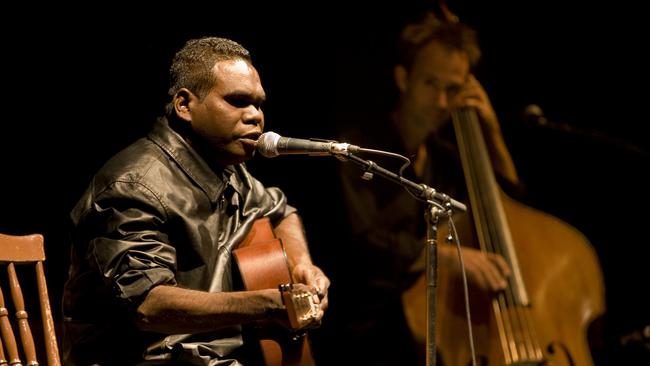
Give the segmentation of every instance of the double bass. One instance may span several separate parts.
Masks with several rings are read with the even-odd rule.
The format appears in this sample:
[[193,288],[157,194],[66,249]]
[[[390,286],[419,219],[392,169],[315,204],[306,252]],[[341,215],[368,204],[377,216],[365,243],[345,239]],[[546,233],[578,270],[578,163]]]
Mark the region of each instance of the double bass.
[[[451,112],[469,197],[472,224],[461,242],[477,243],[482,251],[502,254],[512,270],[506,289],[492,296],[479,291],[470,293],[470,305],[476,358],[479,365],[594,365],[586,332],[590,324],[605,311],[603,276],[596,253],[590,243],[577,229],[555,217],[527,206],[511,198],[501,190],[495,178],[476,110],[465,108]],[[440,358],[444,366],[463,366],[472,364],[462,286],[446,269],[440,268],[438,273],[436,338]],[[411,330],[416,338],[424,343],[427,334],[425,282],[423,277],[403,295],[403,305]],[[439,243],[445,234],[439,230]]]

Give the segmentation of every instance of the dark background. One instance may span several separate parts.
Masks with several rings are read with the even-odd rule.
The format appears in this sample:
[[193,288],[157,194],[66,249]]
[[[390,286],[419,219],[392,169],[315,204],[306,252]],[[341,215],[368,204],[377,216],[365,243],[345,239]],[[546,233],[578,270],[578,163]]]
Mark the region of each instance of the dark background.
[[[390,65],[393,39],[402,23],[430,2],[385,0],[382,5],[367,1],[224,5],[198,2],[153,9],[136,9],[116,4],[86,8],[57,6],[17,8],[0,27],[3,65],[3,119],[0,126],[0,231],[12,234],[43,233],[46,237],[48,282],[55,312],[59,311],[60,293],[67,271],[66,217],[95,171],[111,155],[144,133],[165,102],[167,69],[174,52],[190,37],[216,35],[236,39],[251,51],[269,97],[265,109],[268,129],[285,136],[334,138],[336,128],[353,109],[385,107],[391,95]],[[484,56],[476,73],[490,95],[516,163],[527,188],[526,202],[574,225],[586,235],[598,253],[605,277],[607,309],[604,340],[597,350],[602,364],[634,363],[647,356],[635,344],[623,346],[620,341],[650,323],[648,290],[647,188],[649,163],[646,107],[648,74],[646,14],[634,3],[601,4],[535,0],[516,5],[477,1],[449,1],[450,8],[479,31]],[[307,227],[321,224],[312,205],[326,188],[318,172],[332,164],[329,158],[288,157],[267,160],[257,157],[250,164],[267,182],[284,187],[295,206],[305,210]],[[548,119],[565,127],[557,129],[535,125],[521,117],[525,106],[535,103],[542,107]]]

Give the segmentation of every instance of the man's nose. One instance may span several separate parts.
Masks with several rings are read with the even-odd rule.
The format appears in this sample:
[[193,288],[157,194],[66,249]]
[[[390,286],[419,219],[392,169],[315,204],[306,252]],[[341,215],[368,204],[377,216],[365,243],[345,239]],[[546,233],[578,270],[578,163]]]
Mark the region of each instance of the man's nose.
[[251,104],[247,108],[245,112],[244,111],[243,119],[245,123],[254,124],[258,125],[263,123],[264,117],[263,113],[260,107]]
[[449,107],[449,100],[450,100],[447,92],[445,91],[441,91],[436,94],[436,101],[440,109],[448,109]]

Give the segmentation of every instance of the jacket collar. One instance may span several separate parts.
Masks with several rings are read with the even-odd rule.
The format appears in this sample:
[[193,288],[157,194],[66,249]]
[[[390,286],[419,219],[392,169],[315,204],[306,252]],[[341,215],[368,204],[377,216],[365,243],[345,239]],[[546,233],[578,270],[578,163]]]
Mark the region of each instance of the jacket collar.
[[234,171],[234,167],[227,167],[219,171],[213,170],[201,156],[189,145],[185,139],[170,127],[166,117],[160,117],[154,124],[147,137],[161,148],[206,194],[212,203],[215,204],[232,179]]

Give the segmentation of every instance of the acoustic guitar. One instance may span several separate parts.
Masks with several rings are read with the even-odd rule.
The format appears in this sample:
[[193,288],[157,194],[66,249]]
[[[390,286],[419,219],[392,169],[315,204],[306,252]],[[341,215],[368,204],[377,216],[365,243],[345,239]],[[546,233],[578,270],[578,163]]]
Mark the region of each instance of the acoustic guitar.
[[281,291],[283,302],[286,307],[290,324],[292,329],[286,329],[280,326],[269,325],[255,331],[255,337],[259,338],[263,358],[266,366],[315,366],[310,347],[307,328],[315,318],[317,311],[317,307],[310,293],[293,289],[291,275],[283,245],[281,240],[275,236],[268,218],[261,218],[256,221],[246,237],[233,252],[244,286],[246,290],[256,290],[272,288],[277,288]]

